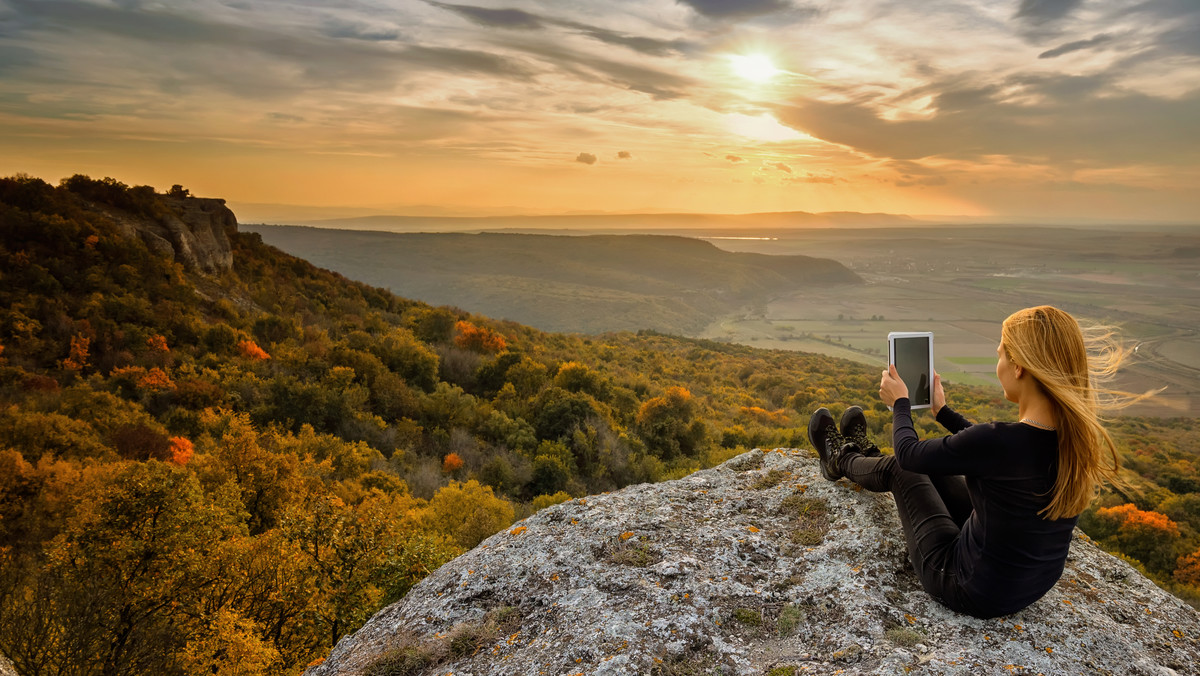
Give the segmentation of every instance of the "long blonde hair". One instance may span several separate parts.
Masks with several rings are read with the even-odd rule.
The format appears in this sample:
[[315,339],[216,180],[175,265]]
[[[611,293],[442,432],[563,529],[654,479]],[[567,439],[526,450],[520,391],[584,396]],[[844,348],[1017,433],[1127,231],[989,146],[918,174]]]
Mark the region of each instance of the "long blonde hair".
[[1049,505],[1041,511],[1045,518],[1056,519],[1076,516],[1085,509],[1105,481],[1120,485],[1120,462],[1115,443],[1101,422],[1100,411],[1120,408],[1152,396],[1154,392],[1136,395],[1108,389],[1106,385],[1134,350],[1121,344],[1112,328],[1104,326],[1090,327],[1086,332],[1071,314],[1051,306],[1038,306],[1013,313],[1002,324],[1002,343],[1010,361],[1032,376],[1055,407],[1058,432],[1058,467]]

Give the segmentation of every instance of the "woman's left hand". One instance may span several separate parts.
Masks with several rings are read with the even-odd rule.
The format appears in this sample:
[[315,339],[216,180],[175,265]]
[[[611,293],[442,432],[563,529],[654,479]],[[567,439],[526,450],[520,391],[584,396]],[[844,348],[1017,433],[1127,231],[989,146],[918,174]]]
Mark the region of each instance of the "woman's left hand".
[[897,372],[894,364],[889,364],[888,370],[882,372],[882,375],[879,393],[882,401],[888,406],[893,406],[896,400],[900,398],[907,398],[909,394],[908,388]]

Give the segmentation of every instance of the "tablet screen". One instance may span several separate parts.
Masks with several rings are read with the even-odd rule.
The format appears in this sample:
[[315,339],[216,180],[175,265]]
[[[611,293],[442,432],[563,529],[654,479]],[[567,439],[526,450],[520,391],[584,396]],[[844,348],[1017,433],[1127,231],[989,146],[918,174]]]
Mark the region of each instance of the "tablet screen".
[[930,404],[931,367],[930,362],[930,336],[918,336],[916,337],[898,337],[894,339],[894,361],[898,373],[909,389],[910,401],[913,406],[925,406]]

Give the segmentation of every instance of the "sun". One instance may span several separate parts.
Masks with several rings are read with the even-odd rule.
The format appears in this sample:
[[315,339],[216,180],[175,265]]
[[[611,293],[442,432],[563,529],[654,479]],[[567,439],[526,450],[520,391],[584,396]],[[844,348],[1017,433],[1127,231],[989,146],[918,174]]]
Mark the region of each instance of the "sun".
[[758,83],[766,82],[780,72],[768,56],[760,53],[743,55],[732,55],[728,57],[733,71],[742,78]]

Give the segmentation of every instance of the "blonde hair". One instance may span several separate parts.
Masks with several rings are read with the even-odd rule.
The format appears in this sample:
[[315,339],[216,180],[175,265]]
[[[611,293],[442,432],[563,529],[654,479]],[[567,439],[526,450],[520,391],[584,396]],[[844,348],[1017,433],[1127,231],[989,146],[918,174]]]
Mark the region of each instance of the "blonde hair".
[[1002,344],[1010,361],[1032,376],[1055,407],[1058,435],[1058,470],[1049,505],[1040,512],[1049,520],[1076,516],[1085,509],[1104,481],[1120,485],[1120,462],[1114,441],[1102,424],[1101,411],[1121,408],[1151,396],[1154,392],[1136,395],[1108,389],[1107,384],[1133,351],[1120,342],[1110,326],[1094,326],[1085,331],[1071,314],[1051,306],[1039,306],[1018,311],[1006,318],[1002,327]]

